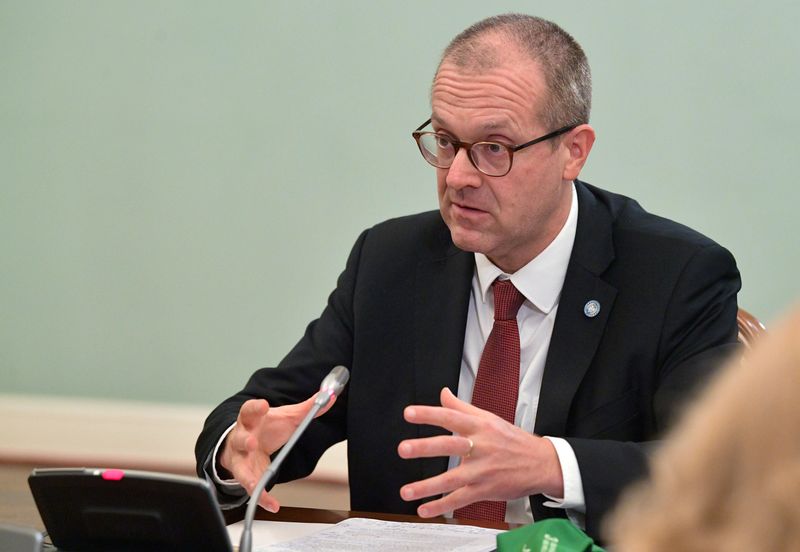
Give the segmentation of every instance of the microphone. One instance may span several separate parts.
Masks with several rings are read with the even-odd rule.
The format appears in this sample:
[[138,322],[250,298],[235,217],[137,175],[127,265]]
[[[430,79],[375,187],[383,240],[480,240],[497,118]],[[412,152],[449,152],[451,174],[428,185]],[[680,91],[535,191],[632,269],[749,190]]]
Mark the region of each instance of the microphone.
[[341,393],[349,378],[349,370],[345,367],[338,364],[323,380],[320,389],[315,398],[311,409],[290,437],[275,459],[265,471],[253,491],[249,500],[244,520],[244,525],[239,544],[239,552],[251,552],[252,546],[252,526],[260,494],[274,476],[285,458],[321,408],[327,405],[333,397],[337,397]]
[[348,381],[349,377],[349,372],[347,368],[339,364],[324,378],[320,386],[320,390],[315,399],[314,404],[322,407],[326,406],[331,399],[339,395]]

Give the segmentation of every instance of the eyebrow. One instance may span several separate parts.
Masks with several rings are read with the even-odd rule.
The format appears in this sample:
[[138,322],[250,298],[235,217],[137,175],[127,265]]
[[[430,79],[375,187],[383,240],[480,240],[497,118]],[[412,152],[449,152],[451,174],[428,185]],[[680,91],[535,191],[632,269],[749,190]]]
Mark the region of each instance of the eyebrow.
[[[500,122],[496,120],[491,120],[482,124],[479,130],[483,133],[487,133],[498,129],[505,130],[510,130],[512,126],[505,122]],[[445,122],[434,113],[431,114],[431,124],[447,128],[448,126]]]
[[442,120],[434,113],[432,113],[430,119],[432,125],[434,124],[438,124],[438,126],[446,126]]

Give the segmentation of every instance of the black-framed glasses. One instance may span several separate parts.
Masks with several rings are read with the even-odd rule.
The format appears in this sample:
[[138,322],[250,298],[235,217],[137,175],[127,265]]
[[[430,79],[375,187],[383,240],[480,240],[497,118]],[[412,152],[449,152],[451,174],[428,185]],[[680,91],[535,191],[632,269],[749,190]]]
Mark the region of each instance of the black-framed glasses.
[[483,141],[471,143],[457,140],[447,135],[434,132],[422,132],[423,128],[430,124],[431,118],[412,132],[412,136],[415,140],[424,159],[433,166],[439,168],[449,168],[460,148],[464,148],[472,165],[481,172],[489,176],[498,177],[504,176],[511,170],[514,152],[553,138],[565,133],[577,127],[578,123],[565,126],[530,141],[517,145],[512,145],[494,141]]

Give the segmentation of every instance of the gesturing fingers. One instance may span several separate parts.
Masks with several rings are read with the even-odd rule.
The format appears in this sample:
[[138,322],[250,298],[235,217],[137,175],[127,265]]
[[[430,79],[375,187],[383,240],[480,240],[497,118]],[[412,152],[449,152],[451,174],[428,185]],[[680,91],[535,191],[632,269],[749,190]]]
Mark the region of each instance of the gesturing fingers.
[[[318,395],[324,391],[319,391],[304,401],[295,405],[289,406],[294,409],[294,415],[296,418],[298,424],[307,414],[313,406]],[[336,402],[337,396],[332,394],[327,404],[323,407],[315,414],[315,418],[320,416],[327,412]]]
[[261,495],[258,502],[261,507],[272,513],[277,513],[280,507],[280,502],[271,495],[265,491],[262,491]]
[[[252,495],[258,482],[266,468],[259,467],[255,469],[246,463],[239,463],[234,470],[234,476],[239,483],[247,491],[248,495]],[[258,501],[259,505],[268,511],[275,513],[280,507],[279,502],[266,491],[262,490]]]
[[401,458],[407,459],[427,457],[456,456],[466,457],[470,455],[474,446],[472,440],[466,437],[454,435],[452,436],[438,436],[426,438],[405,440],[400,443],[398,447],[398,453]]
[[473,433],[476,429],[476,420],[474,415],[442,407],[418,405],[413,405],[405,408],[404,413],[405,420],[411,423],[438,426],[446,429],[454,433],[465,434]]
[[418,512],[419,517],[434,517],[444,514],[482,499],[486,491],[480,484],[471,484],[467,482],[468,471],[462,468],[458,468],[428,479],[403,486],[400,491],[401,496],[406,502],[443,494],[444,496],[420,505]]
[[478,492],[469,487],[463,487],[438,499],[423,504],[419,506],[417,512],[420,517],[426,518],[439,516],[481,500]]
[[400,490],[400,495],[404,500],[409,501],[421,499],[440,494],[452,492],[463,487],[468,484],[464,468],[457,468],[443,473],[433,477],[405,485]]
[[248,429],[253,429],[258,423],[269,411],[269,405],[267,401],[263,399],[252,399],[245,402],[240,408],[237,420],[237,424],[240,424]]
[[449,388],[445,387],[440,391],[440,401],[443,407],[478,416],[485,416],[489,414],[488,412],[461,400],[452,393]]
[[442,427],[454,433],[468,435],[476,432],[486,422],[491,422],[499,418],[490,412],[476,407],[459,399],[447,388],[443,388],[440,394],[441,407],[420,405],[412,405],[405,408],[404,413],[405,420],[411,423],[431,425]]
[[[244,402],[240,408],[236,425],[226,438],[226,443],[220,457],[221,465],[230,471],[251,497],[259,480],[269,464],[269,455],[285,444],[291,434],[313,406],[315,395],[302,402],[271,408],[268,402],[262,399],[252,399]],[[259,496],[259,505],[272,512],[277,512],[280,505],[278,501],[267,492],[262,492]],[[318,415],[328,410],[336,400],[334,396]]]

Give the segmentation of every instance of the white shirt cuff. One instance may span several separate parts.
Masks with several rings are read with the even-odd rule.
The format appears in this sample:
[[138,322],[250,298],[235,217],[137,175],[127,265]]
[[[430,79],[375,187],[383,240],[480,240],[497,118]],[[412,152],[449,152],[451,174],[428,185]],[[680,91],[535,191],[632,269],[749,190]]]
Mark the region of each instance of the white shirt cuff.
[[564,497],[561,499],[545,495],[549,500],[543,504],[549,507],[566,509],[582,513],[585,513],[585,500],[581,476],[576,456],[572,448],[565,439],[545,436],[545,438],[551,441],[554,446],[561,466],[564,490]]
[[211,458],[211,475],[215,484],[227,489],[242,489],[242,486],[234,479],[221,479],[217,470],[217,459],[220,447],[225,440],[227,436],[236,425],[236,421],[222,434],[214,449]]

